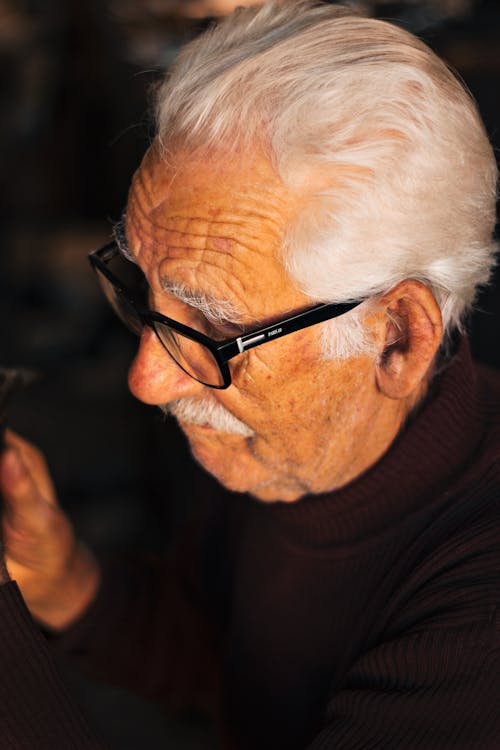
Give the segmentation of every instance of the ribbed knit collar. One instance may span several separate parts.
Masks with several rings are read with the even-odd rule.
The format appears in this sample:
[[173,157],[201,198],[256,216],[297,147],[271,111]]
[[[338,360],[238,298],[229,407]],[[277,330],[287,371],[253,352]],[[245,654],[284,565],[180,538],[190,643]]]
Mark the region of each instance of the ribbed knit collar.
[[292,536],[296,542],[315,547],[350,545],[384,529],[431,501],[451,479],[458,476],[474,452],[483,432],[482,420],[477,391],[477,378],[468,343],[464,337],[454,358],[433,384],[432,391],[418,413],[395,440],[385,455],[365,473],[341,489],[325,494],[307,496],[294,503],[277,502],[267,505],[259,504],[261,511],[271,522],[283,526],[283,531]]

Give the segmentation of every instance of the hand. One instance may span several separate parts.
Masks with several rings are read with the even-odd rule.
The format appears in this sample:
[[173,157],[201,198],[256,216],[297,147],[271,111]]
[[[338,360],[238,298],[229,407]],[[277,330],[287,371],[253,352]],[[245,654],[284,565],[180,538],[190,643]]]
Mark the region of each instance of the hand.
[[26,603],[32,614],[44,624],[54,629],[64,628],[81,615],[95,595],[99,582],[99,572],[97,564],[90,551],[76,541],[71,524],[58,505],[55,490],[43,456],[39,450],[8,430],[5,436],[6,448],[0,459],[0,489],[4,502],[2,525],[3,545],[6,565],[11,578],[17,581]]

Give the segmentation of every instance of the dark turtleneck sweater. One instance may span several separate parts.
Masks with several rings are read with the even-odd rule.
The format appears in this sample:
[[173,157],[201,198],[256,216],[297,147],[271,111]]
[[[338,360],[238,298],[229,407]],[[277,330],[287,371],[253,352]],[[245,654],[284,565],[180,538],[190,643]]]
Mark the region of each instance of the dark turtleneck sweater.
[[[233,496],[210,483],[203,499],[203,517],[168,562],[105,562],[101,592],[82,619],[54,641],[97,677],[132,688],[173,708],[201,705],[215,713],[223,747],[239,749],[322,750],[498,750],[500,746],[500,453],[499,442],[500,388],[498,377],[472,364],[465,341],[451,364],[436,381],[424,405],[376,466],[344,488],[291,503],[261,504],[246,496]],[[14,583],[0,588],[0,733],[10,741],[0,745],[7,750],[96,750],[102,746],[91,736],[55,674],[47,646],[25,611]]]

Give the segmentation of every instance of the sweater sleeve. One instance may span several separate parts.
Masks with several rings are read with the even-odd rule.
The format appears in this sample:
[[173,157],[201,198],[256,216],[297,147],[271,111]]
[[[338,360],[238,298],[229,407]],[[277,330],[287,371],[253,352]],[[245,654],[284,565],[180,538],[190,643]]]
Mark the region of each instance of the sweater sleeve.
[[498,623],[492,622],[444,629],[440,628],[413,632],[377,646],[365,654],[353,665],[340,688],[336,689],[328,705],[326,724],[308,750],[411,750],[497,750],[500,746],[500,640]]
[[105,750],[105,747],[88,726],[66,689],[58,674],[45,639],[35,625],[14,582],[10,582],[0,586],[0,745],[11,750],[53,750],[58,747],[67,750]]
[[185,534],[184,541],[176,546],[175,553],[166,560],[102,559],[102,583],[96,598],[82,618],[64,632],[52,636],[52,645],[69,656],[74,664],[94,678],[129,690],[161,703],[171,713],[194,709],[211,716],[218,705],[220,678],[216,633],[200,593],[197,535]]

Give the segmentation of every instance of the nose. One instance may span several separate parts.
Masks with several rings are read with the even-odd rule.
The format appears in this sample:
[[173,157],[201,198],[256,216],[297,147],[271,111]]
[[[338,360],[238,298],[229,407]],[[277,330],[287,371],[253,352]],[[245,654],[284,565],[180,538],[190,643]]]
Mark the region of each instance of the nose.
[[128,374],[128,382],[129,388],[133,395],[144,403],[152,405],[161,405],[182,397],[199,393],[205,389],[202,385],[189,376],[172,360],[151,328],[145,326],[141,336],[139,347]]

